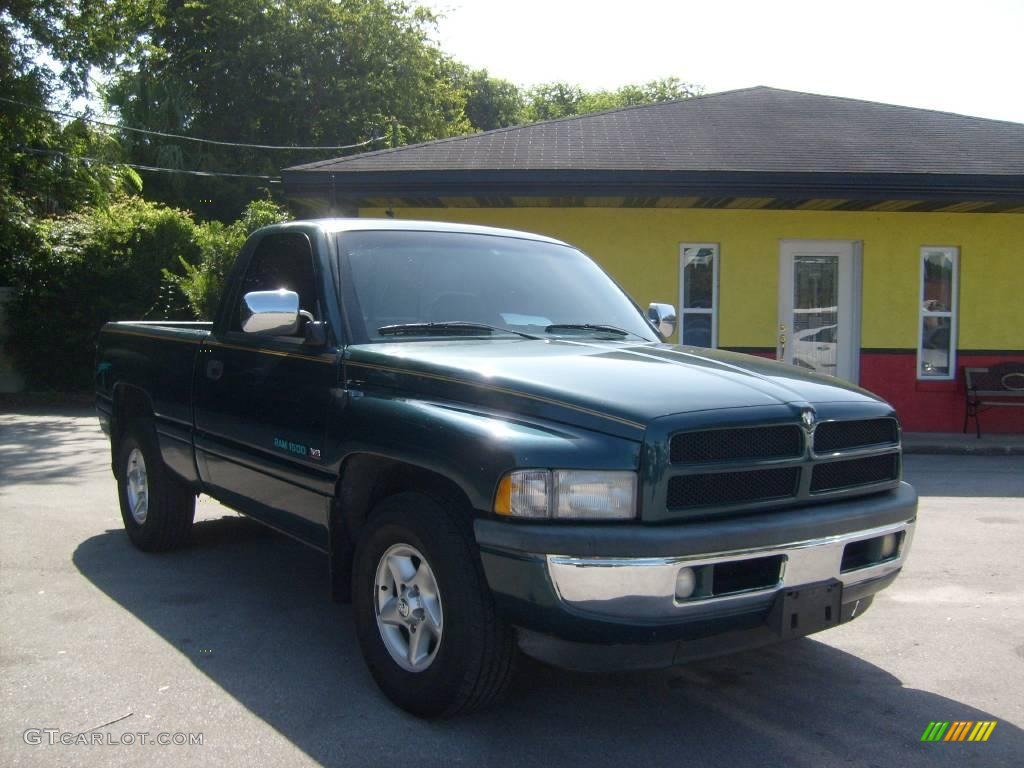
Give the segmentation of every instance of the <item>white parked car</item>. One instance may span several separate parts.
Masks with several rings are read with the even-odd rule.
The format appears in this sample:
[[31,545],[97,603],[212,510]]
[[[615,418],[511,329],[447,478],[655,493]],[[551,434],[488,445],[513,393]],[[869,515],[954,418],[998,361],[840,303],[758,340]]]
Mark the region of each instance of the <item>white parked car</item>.
[[837,339],[838,325],[834,324],[810,329],[794,334],[793,362],[797,365],[823,374],[836,375],[837,357]]

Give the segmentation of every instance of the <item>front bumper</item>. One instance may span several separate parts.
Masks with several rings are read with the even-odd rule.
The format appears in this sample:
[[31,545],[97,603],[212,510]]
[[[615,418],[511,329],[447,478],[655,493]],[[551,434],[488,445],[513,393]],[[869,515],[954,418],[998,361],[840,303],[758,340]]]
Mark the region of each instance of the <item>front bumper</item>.
[[[825,538],[795,542],[784,545],[672,558],[586,558],[552,555],[546,557],[547,572],[551,583],[562,604],[573,611],[603,619],[676,621],[696,616],[715,616],[731,605],[757,604],[762,598],[788,588],[796,588],[835,579],[842,583],[845,592],[859,585],[878,581],[899,572],[908,551],[914,528],[913,520],[887,526]],[[713,596],[680,600],[676,598],[676,576],[684,567],[697,572],[709,567],[749,563],[765,559],[780,563],[778,578],[770,583]],[[841,568],[842,559],[849,544],[895,535],[900,542],[893,555],[858,568]]]
[[[476,521],[476,532],[487,577],[500,609],[521,630],[521,643],[527,652],[567,666],[563,657],[578,661],[593,655],[594,645],[644,645],[643,658],[657,650],[658,663],[627,661],[610,666],[651,666],[709,654],[700,648],[724,652],[779,639],[767,625],[784,594],[813,584],[834,583],[841,589],[841,607],[835,623],[849,620],[866,610],[874,594],[892,582],[904,564],[913,536],[917,502],[913,488],[903,483],[896,491],[835,503],[733,519],[668,526],[519,525],[488,520]],[[734,571],[770,562],[778,574],[749,588],[676,599],[676,576],[683,567],[705,574],[720,566]],[[892,534],[898,542],[897,551],[872,558],[843,558],[854,547]],[[584,645],[553,658],[548,647],[558,641]]]

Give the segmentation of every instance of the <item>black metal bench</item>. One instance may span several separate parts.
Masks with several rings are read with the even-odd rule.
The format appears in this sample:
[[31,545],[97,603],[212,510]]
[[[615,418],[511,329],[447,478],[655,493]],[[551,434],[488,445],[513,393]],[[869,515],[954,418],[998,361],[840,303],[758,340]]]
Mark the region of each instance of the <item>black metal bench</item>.
[[994,407],[1024,407],[1024,363],[1010,362],[1000,364],[987,368],[965,368],[966,390],[966,405],[963,432],[967,430],[969,419],[975,419],[977,437],[981,438],[979,415],[981,411]]

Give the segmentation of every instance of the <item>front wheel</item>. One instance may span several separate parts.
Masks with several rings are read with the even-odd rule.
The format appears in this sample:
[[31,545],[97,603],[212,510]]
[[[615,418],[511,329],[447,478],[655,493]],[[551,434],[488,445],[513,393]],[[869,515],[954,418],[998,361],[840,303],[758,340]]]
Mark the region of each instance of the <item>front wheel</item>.
[[403,493],[378,503],[361,534],[353,566],[353,604],[356,627],[365,660],[377,684],[396,705],[420,717],[448,717],[478,709],[492,702],[504,689],[509,681],[516,652],[512,631],[496,613],[467,519],[454,503],[417,493]]
[[132,543],[141,550],[150,552],[171,550],[187,543],[194,519],[195,495],[190,488],[172,475],[164,465],[158,447],[152,421],[138,418],[129,425],[119,447],[116,467],[120,507],[124,526]]

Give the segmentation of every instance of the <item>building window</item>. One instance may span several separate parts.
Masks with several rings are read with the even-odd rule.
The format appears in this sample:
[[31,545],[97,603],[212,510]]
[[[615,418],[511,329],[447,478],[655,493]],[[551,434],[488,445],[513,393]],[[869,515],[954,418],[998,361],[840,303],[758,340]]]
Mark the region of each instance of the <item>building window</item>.
[[923,247],[921,251],[921,279],[918,358],[918,378],[931,380],[942,379],[954,379],[956,374],[956,362],[955,358],[957,333],[959,249],[955,247]]
[[683,243],[680,247],[680,288],[679,339],[681,344],[704,347],[718,347],[717,331],[718,261],[719,245],[706,243]]

